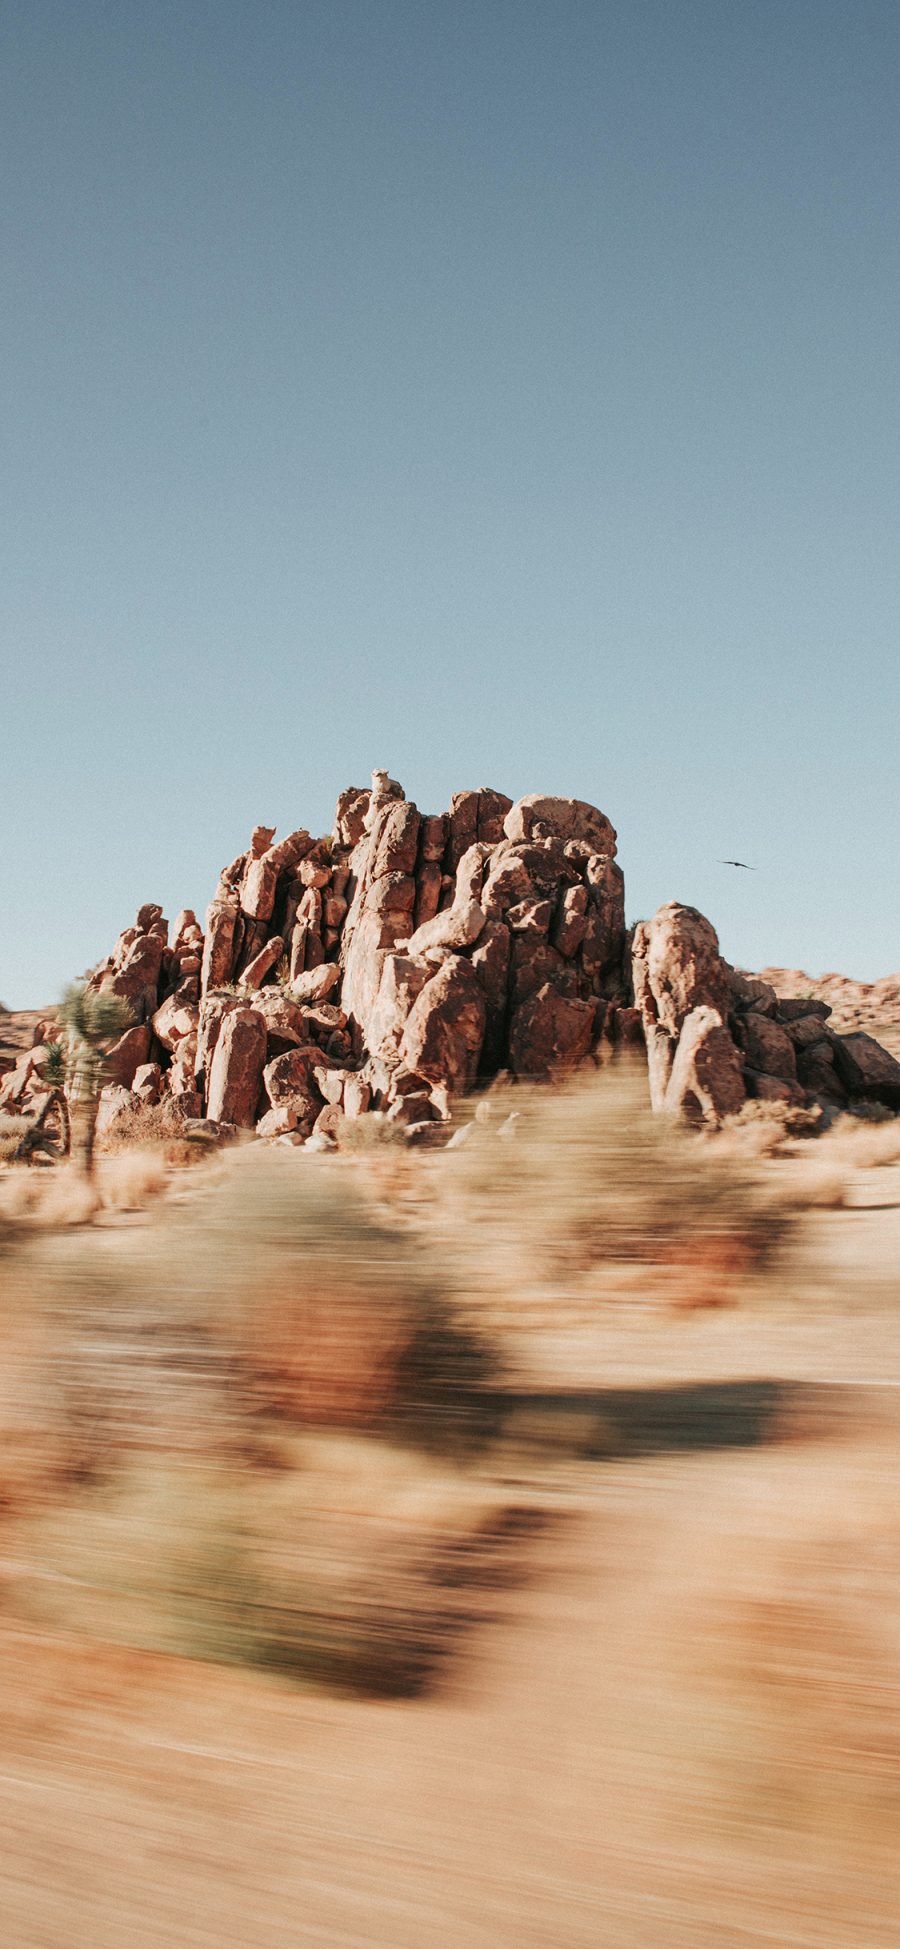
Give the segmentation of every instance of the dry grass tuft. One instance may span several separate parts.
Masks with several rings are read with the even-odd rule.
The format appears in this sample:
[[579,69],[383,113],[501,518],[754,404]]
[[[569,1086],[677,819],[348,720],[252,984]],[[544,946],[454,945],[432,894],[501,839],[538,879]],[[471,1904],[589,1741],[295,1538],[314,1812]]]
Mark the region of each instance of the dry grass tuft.
[[136,1146],[146,1147],[153,1144],[164,1146],[183,1139],[184,1121],[171,1097],[164,1097],[158,1104],[143,1104],[138,1108],[125,1107],[116,1117],[110,1128],[98,1141],[98,1154],[113,1156],[126,1152]]
[[60,1166],[31,1168],[24,1166],[9,1170],[0,1180],[0,1210],[9,1219],[50,1229],[88,1224],[102,1205],[97,1186],[72,1164],[65,1163]]
[[22,1140],[32,1126],[30,1118],[0,1113],[0,1162],[11,1161],[16,1157]]
[[140,1147],[130,1151],[122,1151],[98,1160],[98,1184],[102,1205],[108,1210],[129,1211],[143,1210],[167,1188],[170,1175],[167,1158],[159,1150]]
[[649,1113],[644,1077],[612,1070],[552,1092],[516,1088],[498,1096],[491,1121],[476,1121],[466,1145],[439,1161],[432,1221],[464,1291],[504,1297],[514,1313],[533,1299],[560,1297],[585,1280],[595,1301],[626,1286],[633,1293],[638,1272],[642,1295],[685,1304],[718,1304],[733,1297],[746,1277],[766,1273],[793,1228],[790,1209],[753,1171],[702,1138]]

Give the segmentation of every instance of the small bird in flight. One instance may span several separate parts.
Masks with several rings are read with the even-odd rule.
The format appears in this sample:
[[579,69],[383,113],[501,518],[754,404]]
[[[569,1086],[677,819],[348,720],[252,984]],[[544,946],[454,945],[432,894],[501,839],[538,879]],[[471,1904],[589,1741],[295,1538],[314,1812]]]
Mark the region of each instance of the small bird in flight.
[[737,860],[720,860],[719,863],[738,868],[742,870],[749,870],[754,871],[759,869]]

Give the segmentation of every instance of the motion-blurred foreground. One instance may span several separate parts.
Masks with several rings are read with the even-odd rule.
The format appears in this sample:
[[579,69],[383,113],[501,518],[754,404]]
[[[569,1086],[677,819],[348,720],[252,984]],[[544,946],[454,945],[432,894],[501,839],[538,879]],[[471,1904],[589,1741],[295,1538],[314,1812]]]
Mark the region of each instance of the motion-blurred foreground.
[[894,1945],[900,1928],[900,1518],[899,1141],[896,1127],[842,1123],[813,1145],[773,1109],[712,1138],[649,1116],[643,1081],[615,1068],[537,1099],[526,1087],[485,1096],[465,1147],[425,1154],[377,1141],[326,1156],[242,1146],[192,1164],[164,1148],[101,1157],[94,1182],[70,1168],[0,1167],[2,1614],[2,1942],[11,1949],[177,1945],[565,1945]]

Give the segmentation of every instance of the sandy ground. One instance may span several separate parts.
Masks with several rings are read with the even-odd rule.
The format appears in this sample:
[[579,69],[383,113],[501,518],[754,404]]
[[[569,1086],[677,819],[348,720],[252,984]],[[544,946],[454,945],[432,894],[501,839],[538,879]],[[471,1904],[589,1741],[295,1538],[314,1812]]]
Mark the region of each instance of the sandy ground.
[[300,1691],[246,1672],[52,1639],[3,1622],[0,1730],[0,1941],[13,1949],[292,1949],[300,1943],[346,1949],[761,1949],[893,1949],[900,1937],[900,1528],[895,1482],[900,1448],[900,1167],[860,1175],[856,1209],[821,1216],[822,1249],[856,1275],[852,1304],[827,1283],[804,1322],[794,1306],[634,1323],[609,1318],[559,1341],[560,1384],[760,1375],[833,1382],[834,1407],[805,1432],[788,1421],[762,1445],[592,1463],[510,1449],[505,1466],[516,1497],[539,1495],[558,1518],[532,1547],[530,1576],[497,1598],[499,1617],[470,1636],[441,1692],[421,1702],[369,1704]]

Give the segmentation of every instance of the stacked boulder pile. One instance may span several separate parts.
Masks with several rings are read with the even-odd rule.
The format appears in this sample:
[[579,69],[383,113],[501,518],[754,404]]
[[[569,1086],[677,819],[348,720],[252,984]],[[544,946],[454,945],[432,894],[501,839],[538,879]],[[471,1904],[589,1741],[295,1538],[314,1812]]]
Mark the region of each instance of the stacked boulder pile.
[[831,1005],[814,996],[781,997],[767,980],[734,969],[722,958],[713,925],[694,909],[672,901],[632,931],[631,960],[633,994],[642,1016],[652,1107],[713,1123],[740,1112],[747,1098],[821,1110],[825,1124],[837,1112],[850,1110],[867,1116],[900,1111],[900,1063],[872,1036],[863,1032],[839,1033],[830,1026]]
[[[828,1026],[828,1005],[812,999],[779,999],[769,984],[728,967],[711,924],[695,910],[673,902],[628,932],[614,827],[599,809],[578,800],[532,795],[516,802],[491,789],[457,793],[446,814],[423,815],[385,772],[377,771],[370,786],[341,793],[332,835],[320,840],[299,829],[276,844],[274,829],[256,827],[249,848],[224,869],[202,925],[185,909],[170,930],[158,905],[145,905],[88,981],[127,1000],[134,1018],[112,1055],[100,1126],[164,1101],[189,1127],[215,1134],[242,1128],[264,1138],[321,1149],[339,1146],[349,1124],[370,1115],[399,1128],[411,1144],[441,1144],[451,1138],[455,1104],[499,1077],[546,1081],[645,1047],[653,1108],[712,1123],[739,1112],[748,1097],[834,1110],[900,1110],[900,1065],[868,1035],[838,1035]],[[5,1078],[0,1098],[16,1103],[17,1071]]]
[[333,834],[323,840],[299,829],[277,844],[273,829],[257,827],[248,850],[223,870],[202,929],[191,911],[180,913],[170,938],[159,908],[145,905],[89,981],[128,1000],[136,1021],[113,1051],[114,1084],[105,1092],[104,1126],[122,1110],[171,1097],[187,1120],[255,1129],[259,1136],[332,1147],[346,1122],[371,1113],[402,1127],[411,1143],[430,1144],[447,1139],[454,1102],[499,1073],[544,1078],[569,1070],[637,1030],[637,1016],[626,1001],[624,887],[612,824],[598,810],[579,801],[532,796],[517,803],[490,789],[458,793],[446,814],[422,815],[386,773],[375,772],[370,789],[349,788],[338,800]]

